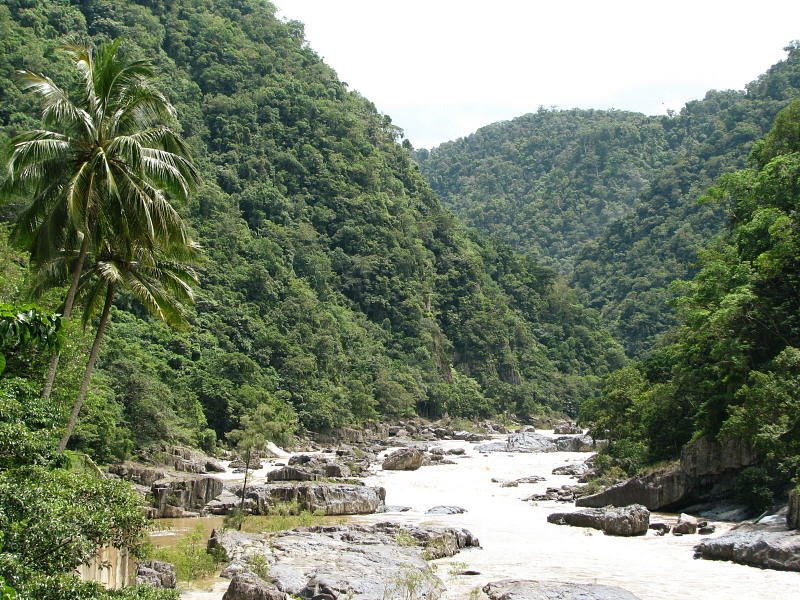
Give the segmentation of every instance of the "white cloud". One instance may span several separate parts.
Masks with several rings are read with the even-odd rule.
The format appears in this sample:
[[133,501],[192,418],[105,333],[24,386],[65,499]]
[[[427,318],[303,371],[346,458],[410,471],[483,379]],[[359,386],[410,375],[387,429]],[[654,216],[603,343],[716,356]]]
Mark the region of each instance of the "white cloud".
[[670,2],[573,0],[530,1],[518,0],[276,0],[281,16],[305,22],[308,42],[353,88],[358,90],[406,131],[414,146],[425,147],[468,134],[484,124],[534,111],[539,106],[614,108],[652,113],[679,108],[688,100],[702,97],[707,89],[741,88],[784,56],[782,49],[791,40],[800,38],[800,1],[766,0],[759,2],[676,0]]

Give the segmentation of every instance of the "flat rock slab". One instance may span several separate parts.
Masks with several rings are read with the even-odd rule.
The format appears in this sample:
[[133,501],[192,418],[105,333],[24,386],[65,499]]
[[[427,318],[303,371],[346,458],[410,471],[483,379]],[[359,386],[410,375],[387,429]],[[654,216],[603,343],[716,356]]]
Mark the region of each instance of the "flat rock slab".
[[612,586],[593,584],[579,584],[551,581],[515,580],[504,580],[487,584],[482,590],[492,600],[638,600],[638,597],[624,589]]
[[301,509],[311,512],[320,511],[326,515],[332,516],[362,514],[371,514],[379,511],[384,506],[385,488],[356,485],[319,482],[287,482],[254,486],[248,489],[247,498],[255,514],[269,514],[274,506],[284,504],[295,504]]
[[772,526],[762,526],[755,524],[743,524],[736,529],[714,538],[706,538],[695,546],[695,557],[716,560],[727,560],[746,565],[777,570],[800,571],[800,532]]
[[[280,593],[307,598],[346,598],[354,600],[384,600],[388,598],[404,598],[409,589],[415,589],[415,598],[435,598],[444,590],[442,583],[425,560],[455,555],[461,548],[478,545],[478,541],[467,530],[451,528],[442,529],[399,525],[391,523],[380,523],[373,526],[350,525],[306,528],[272,534],[245,534],[233,531],[214,531],[209,547],[217,550],[231,561],[222,575],[233,579],[225,600],[255,600],[281,598]],[[257,562],[269,564],[269,582],[263,581],[254,574],[251,566]]]

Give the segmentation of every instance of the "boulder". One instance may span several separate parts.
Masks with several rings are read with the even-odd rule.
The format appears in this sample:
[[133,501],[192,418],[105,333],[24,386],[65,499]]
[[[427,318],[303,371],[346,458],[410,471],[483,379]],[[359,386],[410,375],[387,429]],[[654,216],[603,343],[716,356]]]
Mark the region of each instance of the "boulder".
[[280,591],[275,585],[262,579],[251,572],[242,572],[234,575],[228,588],[221,600],[291,600],[289,596],[285,593]]
[[252,501],[255,514],[269,514],[273,507],[284,504],[297,505],[299,509],[311,512],[319,511],[327,515],[342,515],[371,514],[376,512],[384,505],[385,497],[384,488],[350,484],[314,482],[300,482],[298,483],[274,483],[254,486],[248,489],[247,498]]
[[693,534],[697,532],[698,526],[697,519],[690,515],[683,513],[682,512],[677,523],[672,530],[673,535]]
[[550,473],[554,475],[567,475],[575,477],[579,477],[584,475],[590,471],[591,467],[584,462],[582,463],[577,463],[569,464],[554,468]]
[[597,584],[583,584],[552,581],[512,580],[504,580],[489,583],[483,587],[483,591],[490,600],[638,600],[637,596],[621,588]]
[[632,505],[627,507],[615,508],[611,507],[599,509],[589,509],[580,511],[561,513],[552,513],[547,518],[548,522],[556,524],[583,527],[588,527],[601,530],[607,535],[622,536],[634,536],[646,534],[649,524],[649,511],[641,505]]
[[507,451],[512,452],[528,453],[549,452],[557,451],[557,446],[553,440],[542,435],[532,432],[521,432],[508,434],[507,441]]
[[148,461],[167,466],[171,470],[182,472],[200,474],[212,472],[224,472],[225,468],[213,458],[198,450],[178,445],[163,444],[148,452],[146,456]]
[[422,464],[424,455],[422,451],[416,448],[400,448],[399,449],[387,455],[382,464],[383,470],[417,470]]
[[165,470],[133,462],[126,461],[121,463],[108,466],[108,472],[119,477],[124,480],[149,488],[157,481],[166,478],[169,473]]
[[800,571],[800,532],[772,526],[745,523],[735,529],[717,537],[703,539],[695,548],[695,557],[716,560],[725,560],[752,566],[779,570]]
[[564,452],[591,452],[595,450],[594,440],[589,435],[573,435],[569,436],[563,436],[555,439],[556,450]]
[[461,514],[467,512],[466,509],[459,506],[445,505],[437,505],[427,510],[425,514],[432,515],[446,515]]
[[137,570],[135,580],[135,585],[148,585],[157,588],[175,589],[177,581],[174,564],[152,560],[142,562],[137,565]]
[[299,468],[295,466],[284,466],[267,473],[267,481],[312,481],[321,479],[321,475],[314,472],[309,469],[303,468]]

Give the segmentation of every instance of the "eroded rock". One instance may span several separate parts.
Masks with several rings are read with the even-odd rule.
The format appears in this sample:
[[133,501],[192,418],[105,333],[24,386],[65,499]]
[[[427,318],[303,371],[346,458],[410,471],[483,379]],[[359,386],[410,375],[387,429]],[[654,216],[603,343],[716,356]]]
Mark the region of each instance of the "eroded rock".
[[386,456],[382,464],[383,470],[416,470],[422,465],[424,454],[420,449],[411,447],[398,449]]
[[716,560],[727,560],[746,565],[779,570],[800,571],[800,532],[783,528],[746,523],[737,528],[717,537],[703,539],[695,548],[695,557]]
[[561,525],[568,525],[580,527],[588,527],[601,530],[607,535],[622,536],[634,536],[646,534],[649,524],[650,512],[644,507],[639,504],[619,508],[609,507],[597,509],[588,509],[580,511],[560,513],[553,513],[547,517],[548,522]]
[[637,596],[621,588],[597,584],[581,584],[551,581],[515,580],[504,580],[490,583],[483,587],[483,592],[492,600],[637,600]]

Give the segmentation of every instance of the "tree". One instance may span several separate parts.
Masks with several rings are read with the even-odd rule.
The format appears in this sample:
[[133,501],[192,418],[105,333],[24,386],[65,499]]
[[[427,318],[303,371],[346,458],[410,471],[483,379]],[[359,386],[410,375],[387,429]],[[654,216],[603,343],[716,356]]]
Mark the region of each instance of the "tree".
[[[100,316],[87,364],[64,434],[59,443],[59,452],[64,450],[72,434],[89,387],[101,344],[108,322],[115,293],[121,288],[127,290],[153,314],[171,326],[184,324],[186,317],[186,303],[194,302],[192,286],[197,282],[197,275],[188,263],[196,259],[200,247],[188,239],[186,245],[182,247],[172,244],[169,256],[158,248],[128,247],[117,248],[108,241],[104,242],[104,247],[90,268],[83,270],[77,291],[83,302],[83,321],[85,327],[102,304]],[[58,284],[66,271],[61,265],[72,254],[66,251],[63,256],[43,264],[37,272],[38,282],[35,291],[39,291]]]
[[[95,53],[86,46],[70,46],[65,49],[75,64],[83,86],[76,101],[47,76],[24,70],[17,72],[23,90],[32,92],[40,99],[44,129],[31,130],[14,138],[3,189],[3,197],[25,196],[31,199],[16,221],[12,236],[17,244],[28,251],[33,265],[39,265],[68,248],[74,249],[73,260],[62,263],[72,276],[62,311],[65,321],[70,317],[87,254],[106,239],[152,251],[156,248],[168,252],[172,245],[186,245],[189,236],[181,219],[165,195],[184,200],[198,177],[185,144],[171,127],[176,112],[166,97],[152,85],[153,69],[148,61],[126,59],[120,55],[121,39],[99,45]],[[50,397],[60,354],[56,351],[50,363],[43,392],[44,398]]]
[[[267,443],[271,441],[281,444],[289,444],[297,425],[296,416],[288,406],[282,406],[278,401],[273,404],[261,404],[250,414],[243,417],[241,421],[241,427],[231,432],[228,437],[236,446],[239,451],[244,454],[245,468],[242,496],[239,511],[242,516],[246,494],[248,475],[252,453],[265,447]],[[237,526],[241,530],[241,519]]]

